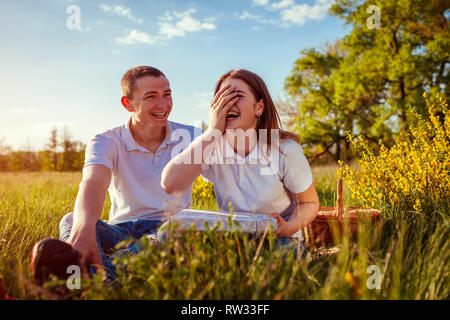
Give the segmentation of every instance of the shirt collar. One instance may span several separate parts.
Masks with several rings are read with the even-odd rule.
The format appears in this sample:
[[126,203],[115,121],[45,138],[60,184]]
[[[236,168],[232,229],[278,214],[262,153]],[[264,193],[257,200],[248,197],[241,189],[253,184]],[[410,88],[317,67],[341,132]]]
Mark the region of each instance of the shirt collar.
[[[223,135],[222,143],[226,144],[225,145],[225,153],[222,157],[226,159],[230,158],[234,158],[238,160],[238,161],[242,161],[246,159],[250,160],[248,161],[258,160],[258,142],[248,156],[244,158],[235,152],[233,148],[228,141],[228,139],[224,136]],[[223,147],[222,150],[224,150]]]
[[[131,117],[124,126],[122,132],[122,138],[126,147],[127,151],[131,151],[138,150],[144,152],[152,152],[147,149],[136,142],[136,141],[132,135],[130,129]],[[172,134],[174,130],[174,124],[167,120],[166,133],[165,137],[158,149],[161,149],[172,143],[176,143],[179,141],[172,139]]]
[[159,148],[163,148],[168,145],[173,143],[175,144],[179,142],[180,141],[173,138],[173,133],[175,130],[176,129],[174,124],[170,121],[167,121],[166,132],[165,138]]

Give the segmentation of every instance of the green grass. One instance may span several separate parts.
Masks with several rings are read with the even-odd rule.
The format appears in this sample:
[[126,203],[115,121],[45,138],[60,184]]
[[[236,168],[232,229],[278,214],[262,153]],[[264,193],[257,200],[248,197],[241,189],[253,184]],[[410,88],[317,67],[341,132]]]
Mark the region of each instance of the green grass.
[[[441,212],[447,212],[438,224],[419,220],[413,222],[399,221],[388,221],[378,228],[365,224],[361,225],[357,243],[352,243],[345,239],[331,254],[324,251],[309,252],[306,258],[296,257],[290,252],[283,252],[270,246],[272,240],[270,236],[261,247],[261,239],[249,239],[236,234],[213,231],[198,233],[191,230],[183,233],[162,244],[149,243],[145,238],[141,243],[148,249],[133,257],[123,257],[120,263],[126,272],[120,274],[118,286],[107,287],[98,279],[86,284],[88,288],[83,295],[88,299],[449,299],[449,262],[450,250],[448,208],[436,208]],[[0,275],[3,279],[8,294],[23,299],[34,299],[41,298],[30,284],[29,257],[32,246],[41,239],[47,237],[58,237],[58,223],[62,216],[73,209],[81,173],[1,173],[0,178]],[[334,166],[313,168],[315,184],[322,206],[334,206],[337,180]],[[365,283],[370,275],[366,271],[369,265],[378,265],[382,274],[381,290],[369,289]],[[214,209],[214,200],[194,198],[192,204],[195,209]],[[107,198],[102,215],[103,220],[107,218],[110,204]],[[347,207],[352,204],[347,191],[344,187],[344,202]]]

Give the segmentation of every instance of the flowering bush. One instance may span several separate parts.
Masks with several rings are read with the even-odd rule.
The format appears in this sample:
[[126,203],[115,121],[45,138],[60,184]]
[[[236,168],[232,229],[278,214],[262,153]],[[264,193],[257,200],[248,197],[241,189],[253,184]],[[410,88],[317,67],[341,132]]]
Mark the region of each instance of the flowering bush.
[[423,119],[420,115],[413,111],[416,121],[412,123],[407,134],[395,139],[395,145],[389,149],[379,140],[379,154],[375,155],[368,146],[367,141],[360,136],[354,138],[349,133],[348,138],[362,156],[358,163],[360,169],[354,170],[340,162],[341,166],[338,170],[338,174],[351,190],[352,197],[365,206],[378,207],[383,212],[385,207],[401,209],[396,211],[406,212],[413,215],[422,214],[429,215],[436,210],[436,205],[446,203],[448,210],[448,203],[450,196],[450,158],[449,154],[450,146],[450,119],[448,105],[445,99],[438,96],[435,105],[429,101],[426,94],[424,94],[428,108],[428,119]]
[[193,187],[192,198],[192,202],[191,204],[193,208],[200,209],[213,209],[215,206],[215,194],[213,184],[204,180],[199,176],[194,182]]
[[208,199],[214,196],[214,191],[213,184],[204,180],[200,177],[198,177],[194,183],[193,188],[193,194],[197,197],[208,198]]

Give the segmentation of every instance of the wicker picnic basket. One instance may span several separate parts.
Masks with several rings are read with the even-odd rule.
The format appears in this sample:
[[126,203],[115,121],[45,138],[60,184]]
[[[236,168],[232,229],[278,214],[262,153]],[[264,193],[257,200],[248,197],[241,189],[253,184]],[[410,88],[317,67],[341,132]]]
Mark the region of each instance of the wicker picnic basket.
[[341,179],[339,179],[337,189],[337,207],[319,207],[319,212],[315,219],[303,230],[305,237],[305,242],[308,247],[326,247],[332,245],[337,245],[336,240],[339,241],[342,237],[344,233],[348,234],[353,240],[357,233],[358,221],[364,218],[369,218],[372,223],[382,221],[380,211],[372,208],[358,208],[352,207],[344,208],[342,194],[343,184]]

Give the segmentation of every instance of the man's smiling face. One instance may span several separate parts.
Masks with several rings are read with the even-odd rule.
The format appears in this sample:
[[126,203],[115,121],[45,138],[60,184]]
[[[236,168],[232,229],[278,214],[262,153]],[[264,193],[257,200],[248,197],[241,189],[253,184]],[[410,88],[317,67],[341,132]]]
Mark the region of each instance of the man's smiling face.
[[165,127],[167,124],[167,120],[173,105],[170,86],[169,82],[165,76],[154,77],[152,76],[147,76],[136,80],[136,88],[129,102],[131,110],[138,121],[144,123],[157,127]]

